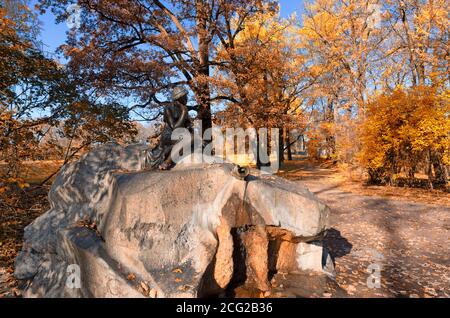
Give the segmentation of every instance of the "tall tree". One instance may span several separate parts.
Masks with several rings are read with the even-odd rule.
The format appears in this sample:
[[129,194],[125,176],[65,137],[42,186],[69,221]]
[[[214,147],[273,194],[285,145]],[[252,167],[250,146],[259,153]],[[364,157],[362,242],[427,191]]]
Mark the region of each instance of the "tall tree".
[[[16,2],[17,7],[0,8],[0,161],[7,163],[7,169],[1,169],[0,183],[7,183],[21,175],[21,161],[32,160],[42,156],[42,139],[54,127],[59,127],[61,136],[76,141],[68,148],[70,155],[93,144],[122,138],[135,134],[127,110],[117,103],[108,103],[98,98],[89,86],[73,78],[65,68],[53,60],[45,56],[36,42],[31,40],[26,30],[31,29],[35,22],[30,16],[28,7]],[[81,144],[75,147],[75,143]]]
[[[403,68],[405,75],[401,84],[409,86],[429,85],[437,88],[441,88],[450,84],[450,68],[449,59],[450,51],[448,43],[449,41],[449,22],[450,10],[445,0],[386,0],[384,7],[388,16],[389,27],[392,31],[391,53],[396,59],[397,67]],[[388,67],[396,67],[392,63],[388,63]]]
[[318,0],[307,3],[299,35],[303,42],[304,51],[307,56],[307,60],[318,79],[314,84],[308,95],[313,105],[323,110],[310,113],[317,118],[312,121],[323,128],[310,132],[323,140],[319,143],[336,152],[330,155],[336,156],[342,161],[351,161],[358,148],[358,143],[355,143],[355,120],[360,120],[364,118],[365,108],[369,98],[377,84],[385,50],[388,44],[390,30],[384,27],[385,19],[382,13],[380,1],[376,0]]
[[[391,31],[389,58],[384,63],[384,82],[391,84],[386,87],[393,91],[398,86],[418,88],[425,85],[433,88],[437,94],[445,92],[450,84],[450,58],[449,40],[450,30],[450,10],[445,0],[386,0],[384,7],[387,16],[388,26]],[[435,149],[430,149],[427,158],[434,169],[435,179],[442,183],[446,183],[447,177],[443,154]]]
[[[72,71],[99,89],[104,98],[117,99],[129,98],[131,111],[152,110],[156,115],[165,102],[161,100],[161,95],[169,96],[169,89],[178,84],[187,84],[192,90],[196,103],[193,107],[202,121],[203,129],[211,128],[211,103],[222,98],[212,95],[210,74],[212,68],[217,65],[216,56],[218,43],[225,39],[231,41],[242,31],[247,20],[256,13],[267,8],[263,4],[271,1],[255,0],[198,0],[186,1],[132,0],[63,0],[41,0],[41,9],[45,9],[51,7],[61,22],[68,17],[67,5],[79,4],[80,26],[69,34],[69,40],[63,48],[64,52],[70,59],[69,66]],[[236,23],[232,25],[231,19],[235,19]]]
[[220,114],[223,121],[227,124],[237,125],[241,127],[265,128],[282,128],[279,134],[280,156],[279,160],[283,161],[285,135],[282,131],[298,127],[302,119],[300,109],[301,102],[300,93],[308,86],[309,81],[303,59],[298,53],[298,43],[292,19],[281,20],[276,10],[267,10],[266,12],[257,14],[247,22],[244,30],[232,41],[223,40],[218,56],[221,65],[217,69],[216,78],[219,83],[218,88],[219,94],[232,97],[227,99],[225,110]]
[[[374,74],[380,65],[380,50],[384,49],[384,44],[388,37],[382,23],[384,23],[381,13],[379,1],[359,0],[319,0],[306,5],[306,11],[300,35],[305,43],[305,49],[309,54],[311,62],[316,66],[317,72],[323,75],[321,80],[322,88],[332,103],[337,93],[345,103],[345,108],[354,111],[355,115],[363,114],[370,88],[374,83]],[[332,86],[329,89],[323,86]]]

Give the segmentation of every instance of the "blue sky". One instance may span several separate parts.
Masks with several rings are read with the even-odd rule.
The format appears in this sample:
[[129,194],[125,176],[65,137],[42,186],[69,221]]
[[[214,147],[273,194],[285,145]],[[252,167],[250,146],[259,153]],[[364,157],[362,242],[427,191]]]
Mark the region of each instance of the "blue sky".
[[[66,33],[68,30],[67,24],[63,23],[56,24],[54,15],[49,11],[45,14],[40,16],[40,19],[42,27],[41,34],[41,39],[44,45],[44,51],[51,53],[55,51],[57,47],[64,43],[66,38]],[[290,16],[294,11],[297,15],[301,15],[303,8],[303,0],[280,0],[281,14],[284,17]],[[38,1],[32,0],[31,3],[33,6]]]
[[287,17],[291,15],[291,14],[295,12],[299,17],[302,13],[304,8],[304,5],[303,0],[279,0],[280,4],[281,14],[282,17]]

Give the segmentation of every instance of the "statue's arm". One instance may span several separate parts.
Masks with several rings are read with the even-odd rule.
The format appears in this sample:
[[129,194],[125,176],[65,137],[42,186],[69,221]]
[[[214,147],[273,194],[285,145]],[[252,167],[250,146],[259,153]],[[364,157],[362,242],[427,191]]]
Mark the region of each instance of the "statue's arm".
[[176,128],[173,127],[175,126],[174,123],[173,116],[172,112],[169,107],[166,107],[164,110],[164,120],[169,126],[172,130]]
[[180,108],[181,113],[179,118],[175,125],[174,125],[173,129],[179,128],[183,126],[185,122],[188,117],[188,109],[186,105],[179,103],[178,105]]

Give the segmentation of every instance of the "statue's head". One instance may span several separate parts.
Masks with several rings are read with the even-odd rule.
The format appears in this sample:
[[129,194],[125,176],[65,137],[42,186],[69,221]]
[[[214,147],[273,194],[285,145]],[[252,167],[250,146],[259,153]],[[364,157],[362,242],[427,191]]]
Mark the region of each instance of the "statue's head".
[[174,101],[178,101],[185,104],[187,102],[187,98],[188,92],[185,88],[185,87],[180,85],[175,87],[172,92],[172,100]]

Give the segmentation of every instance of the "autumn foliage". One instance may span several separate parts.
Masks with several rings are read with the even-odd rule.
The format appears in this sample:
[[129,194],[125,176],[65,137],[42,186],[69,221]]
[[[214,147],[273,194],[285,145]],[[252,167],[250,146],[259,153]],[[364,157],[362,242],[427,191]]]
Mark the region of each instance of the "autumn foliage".
[[[22,162],[46,159],[57,159],[67,162],[81,152],[96,144],[110,141],[131,140],[136,132],[134,125],[129,119],[128,108],[111,101],[100,101],[93,90],[79,79],[72,76],[68,70],[43,52],[32,31],[36,28],[35,16],[30,8],[20,1],[6,1],[8,10],[0,6],[0,192],[27,186],[24,177]],[[44,182],[48,176],[43,175]]]
[[67,162],[93,145],[110,141],[128,142],[134,140],[138,120],[157,126],[164,108],[170,101],[170,90],[179,83],[189,88],[189,107],[206,129],[214,124],[226,127],[280,128],[280,153],[292,159],[291,145],[295,135],[306,142],[309,156],[319,159],[324,157],[347,166],[366,169],[372,182],[395,184],[404,179],[411,185],[425,174],[429,187],[448,183],[448,149],[449,30],[449,7],[445,0],[313,0],[306,2],[301,15],[282,18],[276,1],[266,0],[185,1],[165,0],[82,0],[39,0],[36,8],[42,12],[51,10],[59,22],[64,22],[68,15],[67,6],[77,4],[80,13],[78,27],[68,32],[67,42],[59,48],[68,63],[61,65],[41,51],[35,33],[36,13],[22,1],[6,1],[15,13],[0,7],[0,104],[1,162],[8,163],[7,176],[13,180],[19,175],[21,161],[56,157]]
[[[444,165],[450,165],[450,99],[449,90],[439,93],[434,89],[427,87],[420,86],[413,89],[396,88],[392,93],[384,93],[376,97],[368,104],[365,119],[360,128],[360,134],[362,146],[359,156],[362,165],[368,168],[370,181],[380,183],[395,183],[395,179],[402,173],[407,176],[408,182],[412,183],[416,174],[420,169],[428,174],[430,187],[435,182],[445,183],[447,178]],[[443,179],[440,174],[444,174]]]

